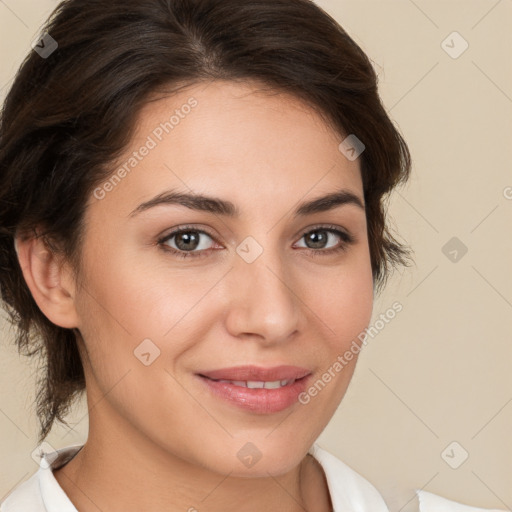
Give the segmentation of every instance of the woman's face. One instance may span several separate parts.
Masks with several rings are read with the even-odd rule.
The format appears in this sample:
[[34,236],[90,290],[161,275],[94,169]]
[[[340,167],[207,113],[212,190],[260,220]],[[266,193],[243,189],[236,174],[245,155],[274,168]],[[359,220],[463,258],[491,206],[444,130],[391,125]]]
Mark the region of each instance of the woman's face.
[[[101,439],[104,446],[156,448],[159,454],[233,476],[265,476],[287,472],[298,464],[329,421],[347,389],[358,356],[353,343],[369,323],[372,310],[373,288],[359,160],[349,161],[338,149],[341,139],[314,112],[292,97],[280,94],[255,94],[253,88],[228,81],[197,85],[168,98],[146,104],[139,118],[136,134],[112,178],[95,190],[87,207],[82,269],[85,284],[75,290],[75,302],[85,348],[84,357],[90,414],[90,439]],[[306,208],[300,206],[325,196],[342,192],[341,199]],[[224,369],[243,366],[264,370],[287,366],[296,368],[243,373]],[[202,201],[182,197],[184,205],[172,200],[171,193],[216,198]],[[298,377],[304,378],[275,389],[246,388],[244,383],[271,388]],[[187,233],[172,234],[185,227]]]

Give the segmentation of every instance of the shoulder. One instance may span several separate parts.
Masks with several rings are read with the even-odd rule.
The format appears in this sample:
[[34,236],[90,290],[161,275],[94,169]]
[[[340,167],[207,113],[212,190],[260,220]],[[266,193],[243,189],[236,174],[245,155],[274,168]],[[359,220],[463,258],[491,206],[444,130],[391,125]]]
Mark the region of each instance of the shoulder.
[[25,481],[18,485],[7,497],[4,501],[0,503],[0,512],[39,512],[45,509],[40,490],[38,471]]
[[67,447],[49,452],[43,454],[38,471],[36,472],[25,481],[17,485],[0,504],[0,512],[40,512],[44,511],[53,512],[77,512],[75,508],[56,480],[53,474],[53,470],[59,468],[73,458],[84,445],[72,445]]
[[505,510],[479,508],[452,501],[434,494],[421,490],[416,491],[418,497],[419,505],[419,511],[422,512],[505,512]]
[[389,512],[389,511],[383,498],[374,486],[362,476],[335,456],[319,446],[316,442],[309,451],[318,461],[321,465],[324,471],[329,489],[332,503],[335,512],[349,510],[356,512]]

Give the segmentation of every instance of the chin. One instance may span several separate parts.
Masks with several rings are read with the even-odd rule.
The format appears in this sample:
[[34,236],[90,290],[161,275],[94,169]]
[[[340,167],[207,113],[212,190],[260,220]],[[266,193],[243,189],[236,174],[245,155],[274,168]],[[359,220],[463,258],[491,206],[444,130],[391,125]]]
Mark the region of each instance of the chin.
[[[246,437],[229,443],[233,446],[224,451],[222,469],[224,474],[231,472],[231,476],[246,478],[253,478],[275,476],[286,474],[295,468],[307,454],[311,443],[305,443],[289,437],[285,439],[277,436],[271,440],[267,438],[268,432],[258,440],[250,441]],[[226,453],[231,453],[231,456],[226,457]]]
[[276,477],[289,473],[291,471],[299,465],[303,458],[304,457],[297,457],[297,453],[292,454],[284,454],[283,458],[263,461],[263,458],[261,459],[251,467],[244,468],[242,464],[237,465],[235,469],[232,468],[227,471],[231,471],[230,476],[242,478],[263,478],[271,476]]

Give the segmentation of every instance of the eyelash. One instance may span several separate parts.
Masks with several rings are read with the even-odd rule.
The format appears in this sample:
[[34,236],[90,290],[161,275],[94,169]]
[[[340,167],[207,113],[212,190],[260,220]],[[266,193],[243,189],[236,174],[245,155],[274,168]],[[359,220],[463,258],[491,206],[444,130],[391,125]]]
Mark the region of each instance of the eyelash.
[[[356,241],[353,236],[337,228],[336,226],[329,225],[327,226],[317,226],[303,233],[300,238],[301,239],[306,235],[318,231],[326,231],[339,236],[343,240],[338,246],[328,249],[305,249],[313,256],[325,256],[340,252],[344,252]],[[175,236],[185,232],[195,232],[205,234],[216,241],[214,237],[206,231],[190,226],[184,226],[179,229],[172,232],[157,241],[158,245],[164,250],[173,254],[179,258],[185,259],[190,257],[195,258],[205,257],[208,250],[195,251],[180,251],[163,244]]]

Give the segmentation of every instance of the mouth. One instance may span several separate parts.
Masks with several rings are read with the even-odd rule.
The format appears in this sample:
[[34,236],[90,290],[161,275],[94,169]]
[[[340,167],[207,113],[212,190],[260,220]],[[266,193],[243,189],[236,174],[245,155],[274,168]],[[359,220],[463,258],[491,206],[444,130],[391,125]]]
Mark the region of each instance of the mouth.
[[298,401],[298,397],[306,388],[312,372],[308,369],[292,366],[282,366],[270,368],[263,368],[252,366],[243,366],[198,373],[196,375],[216,399],[220,399],[224,402],[253,413],[264,414],[276,413],[292,406]]
[[214,380],[226,380],[232,382],[277,382],[297,380],[311,373],[309,369],[302,367],[287,365],[283,365],[271,367],[262,367],[251,365],[245,365],[200,372],[199,375]]
[[[244,387],[251,389],[277,389],[285,386],[292,385],[295,381],[301,379],[290,379],[271,381],[235,381],[220,379],[209,379],[216,382],[227,383],[235,386]],[[208,379],[206,376],[200,375],[201,376]]]

